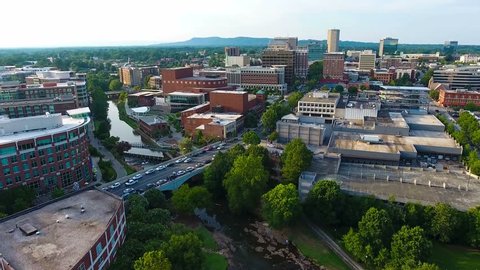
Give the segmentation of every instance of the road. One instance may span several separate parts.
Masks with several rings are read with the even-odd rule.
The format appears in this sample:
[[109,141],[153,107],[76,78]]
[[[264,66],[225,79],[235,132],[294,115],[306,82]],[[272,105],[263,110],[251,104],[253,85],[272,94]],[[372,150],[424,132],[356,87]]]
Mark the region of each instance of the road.
[[[202,153],[200,152],[197,156],[192,156],[193,152],[186,155],[192,159],[191,162],[185,163],[186,162],[176,163],[177,160],[184,157],[184,156],[158,164],[154,166],[125,177],[120,178],[115,181],[104,184],[99,188],[107,188],[114,183],[118,181],[121,185],[119,187],[112,189],[108,189],[108,191],[119,196],[123,196],[123,191],[127,188],[132,188],[136,190],[147,190],[147,185],[150,183],[155,183],[159,180],[168,178],[174,172],[181,170],[185,171],[187,167],[193,167],[197,164],[201,164],[208,160],[211,161],[213,156],[220,151],[227,151],[227,150],[235,145],[235,143],[226,143],[221,150],[217,150],[216,147],[220,144],[218,143],[211,145],[214,146],[212,150]],[[125,183],[136,174],[141,174],[142,176],[137,183],[131,186],[126,186]],[[154,172],[148,175],[144,173],[149,169],[154,169],[161,165],[170,165],[162,170]],[[156,187],[158,188],[169,183],[175,179],[172,179]],[[188,176],[189,174],[194,175],[195,170],[182,176],[182,178]],[[197,169],[210,165],[208,164],[201,166]]]
[[364,270],[364,268],[349,256],[331,237],[321,229],[317,226],[312,223],[306,218],[304,217],[303,219],[306,224],[310,227],[316,236],[334,252],[343,262],[348,265],[350,269],[357,270]]
[[[89,139],[89,143],[95,148],[107,159],[111,161],[113,169],[114,169],[117,175],[117,179],[123,177],[127,175],[127,173],[125,169],[121,163],[114,157],[112,153],[105,148],[98,139],[94,137],[93,132],[93,121],[92,123],[88,130]],[[100,170],[96,173],[101,174]]]

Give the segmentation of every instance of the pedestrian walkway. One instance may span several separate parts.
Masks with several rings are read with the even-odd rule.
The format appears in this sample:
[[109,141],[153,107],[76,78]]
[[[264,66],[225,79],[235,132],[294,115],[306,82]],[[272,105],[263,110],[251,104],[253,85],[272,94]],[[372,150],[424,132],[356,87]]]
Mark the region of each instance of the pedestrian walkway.
[[320,228],[311,222],[305,217],[303,219],[307,226],[310,227],[314,234],[330,249],[346,264],[351,268],[349,269],[358,270],[364,270],[364,268],[349,256],[331,237]]
[[110,161],[111,161],[113,169],[114,169],[117,175],[117,179],[123,177],[127,175],[127,173],[125,169],[121,163],[116,159],[110,151],[104,147],[98,139],[94,137],[92,129],[94,127],[89,127],[89,132],[90,144],[98,150],[104,157]]

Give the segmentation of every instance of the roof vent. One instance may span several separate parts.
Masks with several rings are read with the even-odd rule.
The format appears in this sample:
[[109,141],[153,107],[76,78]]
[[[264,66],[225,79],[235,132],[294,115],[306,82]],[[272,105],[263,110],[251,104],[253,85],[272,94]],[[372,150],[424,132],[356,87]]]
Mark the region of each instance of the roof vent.
[[33,226],[29,223],[26,223],[19,226],[20,230],[27,236],[33,235],[34,234],[38,232],[38,229]]

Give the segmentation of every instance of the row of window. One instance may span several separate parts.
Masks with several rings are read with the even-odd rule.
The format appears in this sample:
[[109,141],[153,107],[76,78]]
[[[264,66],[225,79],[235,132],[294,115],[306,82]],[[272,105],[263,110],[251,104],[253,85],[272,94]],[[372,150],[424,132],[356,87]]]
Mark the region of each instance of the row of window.
[[[79,140],[72,140],[79,136],[74,133],[69,133],[69,138],[71,141],[68,143],[63,143],[50,148],[40,149],[38,151],[39,156],[44,155],[46,149],[47,154],[52,154],[54,150],[57,152],[68,149],[69,147],[73,147],[79,144]],[[35,145],[33,142],[27,142],[17,146],[19,151],[23,151],[32,149],[33,151],[29,153],[31,159],[36,156],[34,151]],[[0,148],[0,156],[16,154],[16,146],[8,146]],[[50,145],[52,142],[51,137],[46,139],[38,140],[36,145],[39,147]],[[66,134],[63,134],[57,137],[54,137],[53,141],[57,144],[62,142],[66,142]],[[27,155],[26,153],[23,153],[22,156]]]

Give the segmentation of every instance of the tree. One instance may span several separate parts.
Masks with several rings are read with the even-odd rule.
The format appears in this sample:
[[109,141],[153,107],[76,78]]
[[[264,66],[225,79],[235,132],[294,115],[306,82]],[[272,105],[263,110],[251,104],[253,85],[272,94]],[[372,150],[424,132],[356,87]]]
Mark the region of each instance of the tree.
[[467,214],[468,220],[468,224],[469,226],[467,234],[467,240],[469,244],[473,247],[477,248],[480,247],[480,206],[476,207],[468,210]]
[[433,75],[434,71],[433,69],[429,69],[424,75],[421,80],[420,82],[425,86],[428,86],[430,80]]
[[430,98],[431,98],[436,101],[438,101],[439,97],[439,91],[437,90],[430,90],[429,93]]
[[316,82],[323,78],[323,61],[316,61],[311,65],[309,66],[307,78],[309,81],[312,80]]
[[183,155],[184,154],[188,153],[192,151],[193,145],[192,139],[188,137],[184,137],[180,142],[179,145],[180,151]]
[[232,169],[227,174],[223,183],[227,193],[228,204],[231,211],[237,214],[247,211],[253,211],[257,206],[260,198],[266,188],[266,186],[268,179],[268,172],[263,168],[261,157],[249,155],[247,156],[240,156],[235,159]]
[[179,189],[173,192],[172,201],[173,206],[178,212],[186,214],[192,214],[195,208],[209,208],[212,204],[212,196],[210,192],[206,188],[202,186],[198,186],[191,188],[187,185],[182,185]]
[[460,224],[460,221],[458,211],[449,205],[444,203],[439,203],[435,205],[434,211],[434,215],[431,222],[431,231],[433,236],[443,243],[448,243],[452,241],[459,232],[457,230]]
[[207,189],[212,193],[215,198],[219,198],[223,197],[225,193],[225,189],[223,187],[223,181],[226,175],[230,169],[233,163],[229,157],[228,153],[218,152],[215,157],[211,164],[205,170],[203,176],[204,184]]
[[294,139],[286,145],[281,158],[282,162],[282,175],[285,180],[289,182],[297,182],[302,171],[306,170],[310,165],[313,157],[312,153],[300,139]]
[[256,128],[258,125],[258,117],[255,113],[251,112],[248,112],[245,117],[245,121],[244,122],[245,128]]
[[263,166],[266,168],[270,168],[271,167],[271,163],[270,156],[268,151],[265,147],[258,145],[252,145],[246,150],[245,154],[247,155],[251,155],[256,156],[261,158]]
[[367,86],[366,86],[362,84],[361,86],[360,84],[360,90],[365,91],[363,90],[367,90]]
[[261,120],[264,130],[268,132],[271,132],[276,129],[277,113],[273,107],[269,107],[262,115]]
[[18,212],[27,209],[29,207],[28,203],[22,198],[18,198],[14,200],[13,209],[14,212]]
[[424,231],[421,227],[415,227],[411,228],[407,226],[403,226],[400,230],[394,234],[392,238],[391,249],[391,264],[399,268],[403,266],[409,266],[413,268],[420,265],[421,261],[427,259],[430,254],[431,249],[432,245],[431,241],[426,238]]
[[162,244],[162,249],[165,253],[167,257],[170,261],[172,265],[172,269],[185,270],[195,270],[199,269],[205,260],[205,256],[202,250],[203,245],[201,241],[196,234],[191,232],[181,235],[172,235],[167,243]]
[[278,133],[275,131],[274,131],[268,136],[268,140],[272,142],[276,141],[278,138]]
[[166,256],[164,251],[160,250],[156,251],[152,251],[144,253],[145,254],[134,262],[134,269],[137,270],[170,270],[172,266],[170,262]]
[[339,203],[342,197],[340,186],[335,181],[329,180],[322,180],[317,182],[309,193],[306,200],[305,205],[306,211],[312,216],[314,220],[323,224],[328,225],[336,224],[338,222],[336,213],[342,210],[338,209]]
[[110,81],[109,86],[109,90],[112,91],[117,91],[121,90],[122,86],[122,84],[118,79],[114,79]]
[[348,93],[351,94],[357,94],[358,90],[359,89],[355,86],[350,86],[348,89]]
[[333,92],[339,93],[343,93],[344,91],[344,87],[341,85],[336,85],[334,88]]
[[160,208],[165,208],[166,206],[166,200],[165,196],[163,192],[159,190],[154,188],[155,189],[150,189],[145,192],[144,197],[147,199],[148,203],[148,207],[149,209]]
[[51,193],[51,198],[53,199],[61,197],[65,195],[65,193],[63,189],[56,187]]
[[248,131],[243,134],[242,139],[243,142],[248,145],[258,145],[261,141],[258,135],[253,131]]
[[300,214],[301,210],[300,202],[296,186],[290,183],[286,185],[280,184],[262,196],[262,214],[264,218],[268,221],[271,226],[275,228],[279,228],[289,224],[293,222]]
[[480,109],[479,106],[478,107],[475,103],[471,102],[469,102],[465,105],[464,109],[470,111],[475,112],[473,111],[478,111]]
[[293,109],[298,106],[297,105],[300,100],[303,96],[303,94],[297,91],[295,91],[290,94],[287,99],[288,104],[292,110]]

